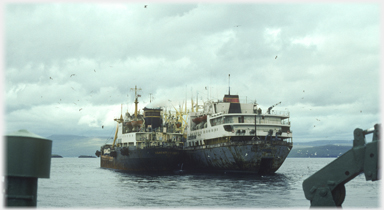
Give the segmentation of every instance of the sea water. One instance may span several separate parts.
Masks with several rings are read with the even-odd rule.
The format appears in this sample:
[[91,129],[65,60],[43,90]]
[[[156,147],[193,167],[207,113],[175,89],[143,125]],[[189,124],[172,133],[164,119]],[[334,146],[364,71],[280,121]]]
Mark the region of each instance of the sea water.
[[[37,208],[213,208],[302,208],[309,209],[310,201],[305,198],[302,186],[303,181],[311,175],[335,159],[333,158],[288,158],[277,172],[273,175],[262,175],[211,174],[193,173],[158,175],[131,174],[109,169],[100,168],[100,158],[75,158],[52,158],[50,179],[38,179],[38,187]],[[380,181],[366,181],[363,173],[345,185],[346,191],[346,197],[343,204],[343,208],[380,208]]]

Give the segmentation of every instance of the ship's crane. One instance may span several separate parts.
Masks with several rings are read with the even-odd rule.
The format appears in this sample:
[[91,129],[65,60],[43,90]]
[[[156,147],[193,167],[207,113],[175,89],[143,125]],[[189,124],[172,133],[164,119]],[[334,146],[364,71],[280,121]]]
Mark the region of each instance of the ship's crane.
[[268,108],[267,113],[270,114],[270,112],[272,109],[273,108],[278,105],[282,103],[280,102],[276,104],[271,106],[271,107]]

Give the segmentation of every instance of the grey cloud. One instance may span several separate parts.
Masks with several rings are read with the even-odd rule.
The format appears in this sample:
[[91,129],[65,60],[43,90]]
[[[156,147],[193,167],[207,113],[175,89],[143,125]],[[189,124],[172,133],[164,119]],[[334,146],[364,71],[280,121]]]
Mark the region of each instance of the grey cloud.
[[[242,100],[257,101],[264,110],[282,100],[277,109],[288,108],[291,112],[292,129],[298,139],[321,138],[326,130],[337,136],[341,129],[349,134],[358,124],[352,122],[360,120],[363,126],[379,121],[380,51],[380,10],[376,4],[330,3],[290,4],[172,4],[150,3],[146,9],[142,3],[114,4],[73,3],[39,4],[12,3],[5,6],[5,96],[7,130],[21,126],[50,135],[58,125],[56,121],[52,124],[50,116],[54,116],[61,121],[60,133],[84,134],[91,132],[106,132],[93,126],[104,123],[107,129],[114,129],[112,112],[120,113],[120,104],[132,104],[134,94],[130,89],[136,85],[141,88],[140,107],[149,104],[149,93],[153,94],[156,103],[171,101],[176,106],[199,93],[199,100],[206,100],[210,97],[221,99],[228,91],[228,74],[231,74],[231,93],[240,95]],[[312,118],[321,116],[327,120],[315,130],[308,127]],[[335,129],[331,126],[338,120],[340,125]]]

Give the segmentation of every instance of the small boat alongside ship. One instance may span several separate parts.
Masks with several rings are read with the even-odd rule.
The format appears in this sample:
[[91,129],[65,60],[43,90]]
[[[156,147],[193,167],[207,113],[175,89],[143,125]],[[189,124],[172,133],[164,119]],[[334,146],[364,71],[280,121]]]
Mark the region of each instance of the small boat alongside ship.
[[101,147],[101,151],[96,151],[96,156],[100,157],[100,167],[105,168],[116,169],[131,172],[155,172],[153,173],[170,172],[180,169],[182,166],[184,158],[182,137],[184,132],[177,126],[178,122],[175,117],[164,113],[162,108],[151,108],[145,107],[143,115],[137,110],[138,100],[137,87],[135,87],[135,111],[132,115],[127,111],[124,117],[116,118],[117,126],[114,139],[112,144],[106,144]]
[[225,95],[222,101],[209,101],[205,102],[202,111],[193,111],[189,113],[188,118],[187,138],[184,148],[186,155],[185,170],[208,172],[236,172],[249,173],[270,174],[275,172],[281,166],[288,155],[292,147],[292,133],[290,129],[289,112],[280,112],[271,110],[274,106],[269,107],[263,114],[257,103],[240,103],[238,95],[229,95]]

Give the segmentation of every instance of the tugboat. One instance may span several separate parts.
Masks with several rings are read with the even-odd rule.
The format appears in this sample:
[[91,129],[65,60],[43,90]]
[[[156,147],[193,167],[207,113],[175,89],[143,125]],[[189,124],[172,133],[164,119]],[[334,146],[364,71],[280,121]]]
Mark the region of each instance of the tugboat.
[[188,114],[188,126],[186,131],[187,139],[184,148],[187,160],[184,166],[185,170],[195,170],[205,172],[234,172],[264,174],[273,174],[282,165],[289,153],[293,145],[292,140],[292,133],[290,129],[289,112],[272,110],[275,105],[269,107],[267,111],[263,113],[256,102],[252,103],[240,103],[238,95],[230,95],[230,88],[228,95],[225,95],[222,101],[208,101],[204,103],[202,111],[198,111],[198,107]]
[[182,130],[177,127],[178,121],[176,117],[170,114],[163,113],[163,108],[144,108],[144,113],[142,114],[137,110],[138,100],[137,88],[135,85],[135,111],[132,116],[127,110],[124,119],[122,115],[118,118],[114,119],[117,123],[117,126],[113,142],[112,144],[106,144],[102,146],[100,151],[96,151],[96,156],[100,157],[100,167],[121,170],[129,172],[157,173],[178,171],[182,166],[184,157],[182,140],[183,134]]

